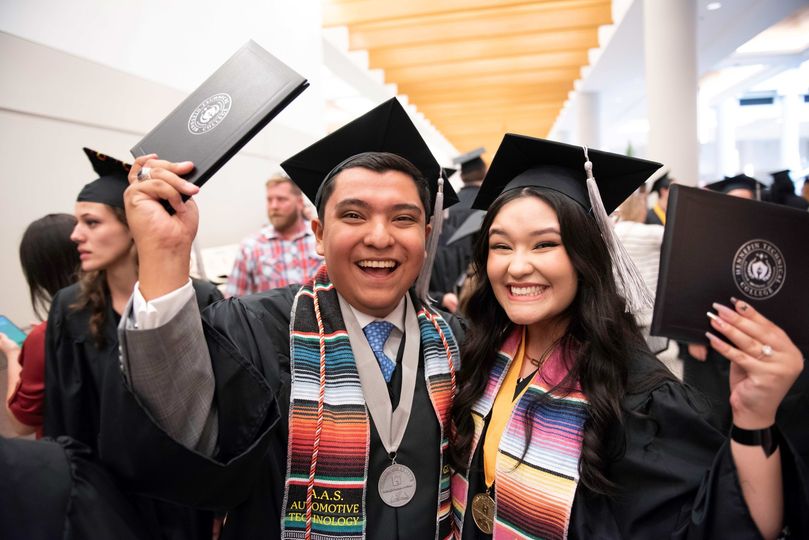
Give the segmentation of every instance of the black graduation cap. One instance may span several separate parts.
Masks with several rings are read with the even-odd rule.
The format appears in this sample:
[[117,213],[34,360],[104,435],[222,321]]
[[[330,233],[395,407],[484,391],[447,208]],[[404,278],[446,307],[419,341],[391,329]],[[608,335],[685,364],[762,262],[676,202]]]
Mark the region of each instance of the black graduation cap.
[[127,177],[131,165],[86,147],[82,149],[90,161],[94,170],[99,176],[99,178],[85,185],[80,192],[77,198],[77,202],[92,202],[101,203],[118,208],[124,208],[124,192],[129,185]]
[[[530,186],[548,188],[568,196],[589,211],[591,207],[586,180],[585,164],[588,160],[582,147],[522,135],[506,134],[499,147],[472,207],[477,209],[486,210],[501,193],[507,190]],[[592,149],[588,149],[587,153],[606,213],[610,213],[661,167],[660,163]]]
[[726,177],[722,180],[704,186],[706,189],[723,193],[727,193],[736,189],[746,189],[755,194],[764,190],[766,186],[754,178],[744,174],[740,174],[732,177]]
[[477,233],[481,227],[486,214],[486,212],[481,210],[473,210],[461,224],[453,233],[446,243],[448,246],[466,237]]
[[451,176],[457,172],[457,169],[445,167],[441,168],[444,178],[448,180]]
[[[281,163],[282,168],[319,209],[323,187],[332,177],[332,172],[346,160],[359,154],[370,152],[382,152],[393,153],[410,161],[422,174],[428,182],[432,201],[436,201],[436,195],[441,168],[403,107],[396,98],[392,98]],[[445,209],[458,201],[457,195],[446,180],[443,186]],[[428,219],[432,213],[432,207],[426,210]]]
[[668,188],[670,187],[672,181],[669,177],[667,171],[665,174],[653,182],[652,186],[651,191],[659,194],[661,189]]
[[553,190],[565,195],[579,204],[593,217],[612,259],[617,282],[627,302],[627,310],[638,315],[653,306],[653,297],[639,271],[614,232],[608,215],[663,165],[659,163],[625,156],[522,135],[506,134],[497,151],[472,208],[486,210],[499,195],[505,191],[526,187],[539,187]]
[[485,147],[480,147],[460,155],[453,158],[453,163],[461,166],[461,172],[464,173],[474,169],[485,167],[485,164],[481,157],[485,151]]

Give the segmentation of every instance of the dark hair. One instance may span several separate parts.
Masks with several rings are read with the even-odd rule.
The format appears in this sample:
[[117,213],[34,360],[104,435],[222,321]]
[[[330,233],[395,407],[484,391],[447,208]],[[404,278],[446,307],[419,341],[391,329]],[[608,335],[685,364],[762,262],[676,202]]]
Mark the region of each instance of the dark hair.
[[31,304],[37,317],[43,320],[47,315],[49,304],[57,291],[77,281],[80,262],[79,254],[74,243],[69,239],[76,224],[76,218],[69,214],[59,214],[49,214],[32,222],[25,230],[19,248],[19,253],[22,270],[29,287]]
[[410,161],[398,155],[385,152],[367,152],[353,156],[334,169],[324,182],[317,210],[319,220],[323,223],[326,204],[334,190],[335,177],[344,170],[355,168],[364,168],[379,173],[390,171],[399,171],[412,177],[418,191],[419,196],[425,212],[425,218],[428,222],[431,209],[431,197],[428,183],[418,168],[413,165]]
[[786,204],[790,197],[795,195],[795,188],[791,179],[787,176],[776,175],[770,188],[770,202],[781,204]]
[[[486,272],[488,253],[488,231],[494,219],[506,203],[521,197],[532,196],[543,200],[554,209],[558,217],[563,244],[578,276],[577,294],[564,314],[570,321],[560,344],[570,367],[569,375],[554,389],[564,394],[578,382],[589,403],[588,416],[584,426],[580,471],[582,485],[597,493],[608,493],[615,487],[605,474],[606,465],[622,447],[608,436],[613,428],[622,426],[621,402],[627,392],[628,362],[639,355],[651,355],[633,316],[625,311],[625,300],[618,292],[608,251],[595,223],[581,206],[563,194],[547,189],[528,187],[503,193],[491,206],[483,223],[473,256],[473,264],[477,279],[476,286],[469,298],[467,311],[469,327],[462,349],[462,367],[458,392],[453,405],[453,436],[449,456],[456,470],[465,470],[469,459],[474,428],[471,414],[472,406],[484,392],[498,351],[504,339],[514,326],[496,299]],[[547,401],[547,397],[536,399],[527,409],[526,416],[534,415]],[[531,431],[527,434],[526,447],[530,444]],[[658,382],[649,380],[649,389]]]
[[[102,330],[105,323],[108,310],[108,305],[111,301],[109,288],[106,278],[106,270],[97,270],[99,271],[86,272],[82,274],[79,280],[79,293],[75,302],[70,308],[77,311],[87,308],[90,310],[89,327],[90,333],[99,349],[105,345],[104,335]],[[126,216],[124,209],[105,205],[108,209],[112,212],[118,221],[128,227]]]
[[487,170],[486,163],[480,158],[476,158],[476,159],[462,165],[460,174],[462,181],[466,184],[480,182],[484,179]]

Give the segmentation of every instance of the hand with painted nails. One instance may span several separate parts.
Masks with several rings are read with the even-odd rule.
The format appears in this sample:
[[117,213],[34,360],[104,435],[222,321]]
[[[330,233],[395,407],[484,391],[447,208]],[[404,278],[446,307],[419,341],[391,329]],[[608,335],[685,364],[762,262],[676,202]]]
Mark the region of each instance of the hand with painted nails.
[[780,403],[803,369],[804,360],[800,351],[782,329],[762,315],[747,303],[732,298],[733,308],[717,303],[712,304],[716,312],[707,312],[710,323],[715,332],[722,335],[730,344],[720,339],[711,332],[706,333],[711,347],[731,362],[730,377],[730,402],[733,412],[733,423],[739,427],[746,429],[760,429],[768,427],[775,423],[775,414]]
[[[125,193],[125,205],[128,224],[138,249],[140,290],[146,301],[179,288],[187,282],[192,242],[196,234],[199,220],[197,205],[192,198],[183,203],[182,196],[193,196],[199,192],[199,188],[180,177],[194,169],[192,162],[175,163],[158,159],[158,155],[150,154],[136,159],[129,173],[130,186]],[[171,216],[163,207],[161,200],[167,201],[176,212]]]

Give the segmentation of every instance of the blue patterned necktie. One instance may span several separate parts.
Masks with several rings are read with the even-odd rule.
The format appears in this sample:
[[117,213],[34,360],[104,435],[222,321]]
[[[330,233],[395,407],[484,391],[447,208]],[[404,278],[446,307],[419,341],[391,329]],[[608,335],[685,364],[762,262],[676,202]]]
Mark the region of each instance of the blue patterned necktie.
[[384,345],[394,327],[392,323],[385,321],[375,321],[365,326],[363,331],[372,350],[380,366],[384,378],[386,382],[390,382],[391,377],[395,369],[396,365],[384,352]]

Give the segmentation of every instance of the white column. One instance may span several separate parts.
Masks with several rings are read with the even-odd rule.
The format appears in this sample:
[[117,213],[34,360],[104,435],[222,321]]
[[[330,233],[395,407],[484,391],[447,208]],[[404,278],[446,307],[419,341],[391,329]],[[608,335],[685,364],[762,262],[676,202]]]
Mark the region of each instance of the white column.
[[697,129],[697,99],[696,0],[644,0],[644,23],[645,73],[650,130],[647,158],[662,162],[670,168],[671,175],[683,184],[696,185],[698,180],[699,148]]
[[716,118],[716,132],[715,136],[716,158],[716,180],[720,180],[722,176],[731,176],[737,174],[741,169],[739,161],[739,154],[736,144],[735,132],[736,124],[736,117],[738,110],[738,100],[734,98],[728,98],[715,106]]
[[782,74],[788,82],[785,86],[784,94],[780,96],[781,102],[782,124],[780,152],[782,168],[796,170],[801,168],[799,141],[800,135],[799,127],[800,117],[800,103],[805,86],[801,88],[798,69],[793,69]]
[[595,148],[601,148],[600,125],[600,101],[598,93],[590,92],[579,92],[576,101],[577,139],[579,144],[586,145]]

